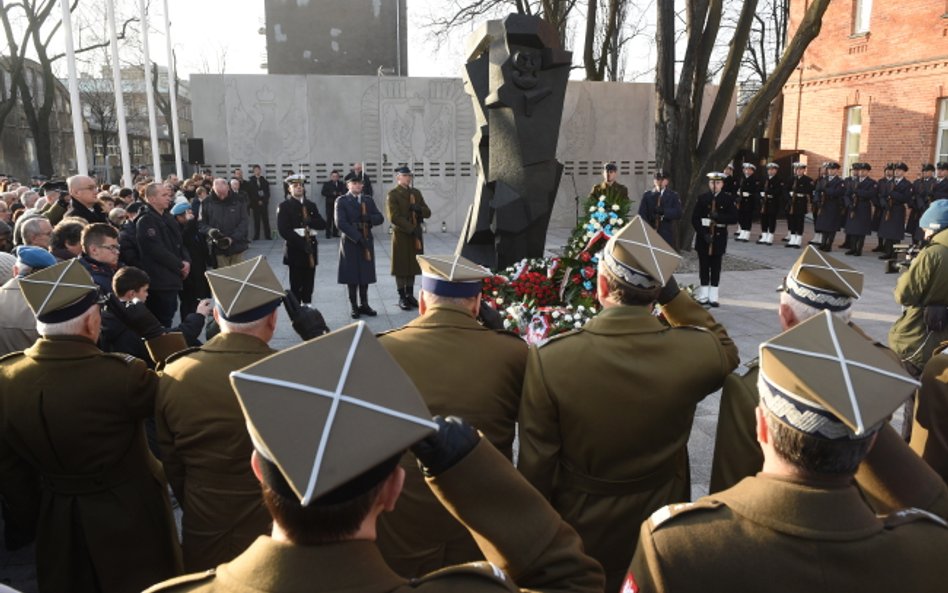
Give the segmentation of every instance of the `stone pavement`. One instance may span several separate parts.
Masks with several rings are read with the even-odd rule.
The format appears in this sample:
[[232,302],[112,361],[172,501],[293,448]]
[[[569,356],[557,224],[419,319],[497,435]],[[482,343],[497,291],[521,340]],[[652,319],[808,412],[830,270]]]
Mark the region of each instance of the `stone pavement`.
[[[711,310],[716,318],[723,323],[739,347],[742,363],[756,358],[758,344],[780,332],[776,312],[779,295],[774,291],[801,251],[776,243],[772,246],[738,243],[730,241],[727,254],[756,265],[741,266],[757,269],[723,272],[720,293],[721,308]],[[869,250],[876,242],[870,238],[866,254],[859,258],[846,256],[834,248],[834,255],[866,274],[864,294],[855,306],[853,320],[871,336],[885,344],[889,327],[901,312],[892,295],[897,276],[884,274],[884,265]],[[314,304],[323,314],[330,328],[337,329],[351,322],[346,287],[336,284],[339,239],[320,239]],[[415,311],[401,311],[397,306],[397,294],[393,277],[389,275],[390,245],[385,229],[376,231],[376,261],[379,283],[370,286],[370,304],[380,313],[376,318],[363,318],[373,331],[378,332],[403,325],[418,315]],[[692,469],[693,496],[697,497],[707,493],[719,398],[719,392],[707,397],[698,407],[689,446]],[[0,550],[0,582],[28,591],[35,591],[31,548],[12,553]],[[273,267],[284,285],[288,287],[288,273],[282,262],[282,241],[277,238],[272,241],[256,241],[247,255],[264,255]],[[426,234],[426,253],[453,253],[458,239],[457,234],[433,232]],[[277,348],[288,347],[300,341],[283,314],[272,345]],[[546,248],[553,254],[564,246],[571,229],[550,229]],[[680,285],[698,284],[697,274],[683,273],[677,276]],[[781,220],[776,236],[781,239],[785,233],[785,223]],[[688,352],[681,352],[681,360],[686,365]],[[898,411],[894,422],[899,426],[902,417]],[[808,225],[806,237],[812,236],[812,227]]]

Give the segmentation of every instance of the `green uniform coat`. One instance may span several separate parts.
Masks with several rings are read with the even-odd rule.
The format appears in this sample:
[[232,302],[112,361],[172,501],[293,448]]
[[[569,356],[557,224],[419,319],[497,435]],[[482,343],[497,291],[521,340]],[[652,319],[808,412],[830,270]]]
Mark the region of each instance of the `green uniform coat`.
[[941,476],[942,480],[948,483],[948,348],[948,344],[942,344],[940,349],[926,364],[920,379],[921,383],[917,398],[910,447]]
[[948,570],[944,557],[948,544],[948,529],[942,519],[921,510],[902,511],[880,518],[863,501],[855,486],[833,487],[764,474],[742,480],[737,486],[686,505],[677,505],[659,510],[643,526],[626,585],[637,593],[663,592],[748,591],[763,593],[788,593],[836,591],[934,593],[944,591]]
[[168,592],[291,593],[328,593],[441,592],[464,593],[517,592],[519,587],[539,592],[601,593],[603,585],[601,567],[583,553],[580,538],[517,473],[507,460],[484,440],[455,466],[428,482],[436,496],[465,525],[475,534],[491,565],[484,563],[451,568],[411,581],[399,576],[388,567],[375,544],[368,540],[353,540],[325,545],[299,547],[262,537],[235,560],[208,573],[179,578],[149,589],[146,593]]
[[[518,336],[488,329],[476,322],[470,312],[450,304],[440,304],[427,309],[426,313],[405,326],[380,336],[380,342],[398,362],[418,388],[433,415],[458,415],[477,427],[506,458],[511,458],[527,353],[527,345]],[[426,485],[413,456],[409,454],[401,460],[406,472],[405,487],[394,512],[384,514],[380,520],[378,545],[385,559],[395,572],[407,577],[415,577],[449,565],[481,559],[482,555],[467,530],[442,507]]]
[[582,536],[588,552],[602,564],[607,574],[607,591],[617,591],[634,549],[638,526],[653,511],[669,503],[691,499],[687,445],[696,406],[706,395],[715,391],[739,362],[738,350],[720,323],[683,291],[662,309],[672,328],[664,324],[645,307],[617,306],[605,309],[582,328],[530,351],[520,413],[520,470]]
[[709,486],[709,494],[728,489],[747,477],[755,475],[763,467],[763,454],[756,437],[756,408],[760,402],[757,386],[759,369],[756,359],[748,366],[748,370],[744,375],[730,374],[724,381],[720,403]]
[[182,546],[186,571],[205,570],[232,559],[262,535],[269,532],[271,519],[262,502],[259,483],[250,468],[250,459],[253,448],[242,411],[229,381],[229,373],[254,363],[276,351],[256,337],[238,333],[220,333],[200,348],[185,351],[169,358],[160,373],[159,392],[156,403],[156,420],[158,439],[167,476],[182,509]]
[[17,489],[23,474],[11,476],[9,470],[24,460],[43,477],[36,547],[37,578],[40,591],[78,593],[139,591],[150,583],[180,573],[182,560],[162,469],[146,447],[142,421],[153,413],[159,378],[140,360],[129,355],[103,353],[87,338],[72,336],[39,339],[30,349],[0,359],[0,490]]
[[386,203],[387,215],[393,227],[393,232],[391,236],[391,272],[392,276],[415,276],[421,273],[420,267],[415,256],[424,252],[415,248],[416,225],[412,223],[412,217],[409,209],[412,195],[415,199],[415,204],[421,207],[421,218],[426,219],[431,216],[431,212],[418,189],[397,185],[387,193]]

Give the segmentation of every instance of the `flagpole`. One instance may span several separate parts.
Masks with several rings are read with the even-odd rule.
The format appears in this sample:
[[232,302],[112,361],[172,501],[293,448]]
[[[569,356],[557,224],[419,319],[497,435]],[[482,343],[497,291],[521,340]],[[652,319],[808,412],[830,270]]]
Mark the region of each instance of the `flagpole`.
[[168,6],[168,0],[164,0],[165,24],[165,31],[168,59],[169,94],[172,119],[170,123],[173,135],[173,144],[176,166],[176,174],[179,180],[183,179],[182,159],[181,155],[178,112],[177,109],[177,102],[176,65],[174,60],[170,30],[170,16]]
[[65,38],[71,113],[77,166],[77,173],[81,175],[87,175],[89,171],[86,153],[86,148],[82,116],[82,112],[76,67],[75,56],[69,0],[61,0],[62,20]]
[[121,72],[118,50],[114,6],[114,0],[106,0],[107,8],[107,18],[109,23],[114,95],[118,127],[118,133],[122,167],[122,186],[131,187],[133,183],[131,172],[130,154],[129,150],[125,108],[124,103]]
[[149,38],[147,14],[144,0],[139,0],[139,7],[142,25],[142,35],[144,59],[144,82],[149,122],[153,168],[153,175],[156,181],[161,179],[160,157],[159,152],[154,93],[151,82],[151,64],[149,48]]

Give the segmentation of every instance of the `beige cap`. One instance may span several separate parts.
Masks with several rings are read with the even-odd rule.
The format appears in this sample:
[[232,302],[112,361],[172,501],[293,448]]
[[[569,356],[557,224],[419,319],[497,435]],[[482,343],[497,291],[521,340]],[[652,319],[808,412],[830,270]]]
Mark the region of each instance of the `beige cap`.
[[603,262],[610,273],[623,283],[633,287],[647,289],[663,286],[678,267],[681,257],[658,233],[639,216],[635,216],[628,224],[616,232],[603,249]]
[[759,349],[760,377],[758,384],[762,405],[783,422],[803,432],[827,439],[860,438],[877,430],[885,420],[919,385],[885,349],[875,345],[827,310],[760,345]]
[[28,305],[38,320],[44,323],[58,323],[77,317],[90,308],[98,299],[99,289],[88,272],[77,259],[70,259],[43,269],[20,279],[19,283],[20,289]]
[[231,266],[206,271],[206,275],[219,312],[226,320],[238,323],[245,323],[259,319],[269,314],[282,302],[285,292],[274,272],[262,255],[257,257]]
[[337,489],[347,488],[361,476],[435,431],[437,427],[415,385],[362,321],[272,355],[231,375],[231,381],[243,411],[257,451],[277,468],[281,477],[304,506]]
[[794,298],[810,306],[831,311],[841,311],[851,306],[853,300],[860,297],[863,287],[863,274],[843,262],[808,245],[791,269],[786,279],[784,289]]

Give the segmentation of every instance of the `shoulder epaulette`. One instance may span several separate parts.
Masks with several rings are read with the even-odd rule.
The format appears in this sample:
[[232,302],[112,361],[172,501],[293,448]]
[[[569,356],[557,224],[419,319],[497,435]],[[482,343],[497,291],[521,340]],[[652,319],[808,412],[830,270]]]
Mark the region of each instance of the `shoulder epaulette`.
[[564,338],[570,336],[575,335],[582,332],[582,328],[579,328],[555,335],[549,338],[542,344],[537,347],[540,348],[544,347],[556,341]]
[[127,353],[121,352],[108,352],[103,354],[109,357],[115,358],[123,361],[126,365],[131,364],[135,361],[139,359],[133,355]]
[[713,510],[725,505],[723,502],[709,498],[705,498],[694,502],[667,505],[653,512],[648,521],[650,532],[653,532],[662,526],[671,522],[677,517],[698,511]]
[[24,351],[17,351],[11,352],[0,356],[0,362],[20,356],[24,355]]
[[414,579],[409,583],[413,587],[417,587],[426,583],[445,578],[452,578],[458,576],[467,576],[484,579],[501,586],[511,592],[517,592],[521,591],[512,581],[505,571],[490,562],[483,561],[464,564],[444,568],[428,574],[418,579]]
[[197,351],[201,350],[201,346],[194,346],[178,351],[164,359],[164,360],[158,363],[156,370],[160,370],[172,362],[184,356]]
[[170,591],[179,586],[193,584],[216,577],[216,569],[210,569],[204,572],[185,575],[173,578],[146,589],[143,593],[156,593],[160,591]]
[[911,507],[898,510],[882,517],[886,528],[891,529],[904,525],[920,521],[930,522],[938,525],[942,527],[948,528],[948,522],[937,515],[922,509]]

